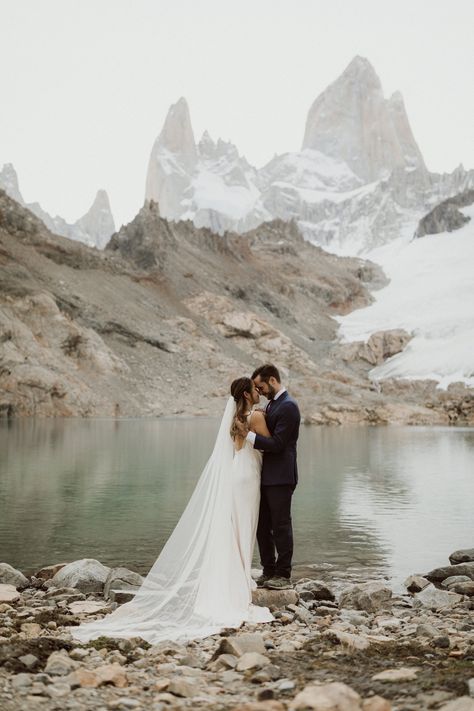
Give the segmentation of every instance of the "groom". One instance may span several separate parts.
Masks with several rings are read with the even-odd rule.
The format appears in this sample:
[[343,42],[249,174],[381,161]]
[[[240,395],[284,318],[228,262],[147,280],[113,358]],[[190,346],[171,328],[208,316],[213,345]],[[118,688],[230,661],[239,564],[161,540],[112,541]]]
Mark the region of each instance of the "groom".
[[298,480],[296,457],[296,446],[301,418],[297,403],[282,386],[278,369],[273,364],[265,364],[256,369],[251,376],[257,390],[269,400],[266,410],[266,423],[271,436],[265,437],[249,431],[246,437],[256,449],[263,451],[263,463],[261,477],[261,494],[257,538],[264,573],[257,580],[257,586],[273,589],[284,589],[291,588],[291,565],[293,550],[293,538],[291,516],[291,499]]

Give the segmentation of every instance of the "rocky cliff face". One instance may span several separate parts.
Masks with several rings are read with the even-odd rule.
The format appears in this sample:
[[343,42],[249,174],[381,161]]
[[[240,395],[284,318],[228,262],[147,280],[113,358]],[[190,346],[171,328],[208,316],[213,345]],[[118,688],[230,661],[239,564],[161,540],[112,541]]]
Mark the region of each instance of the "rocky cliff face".
[[167,222],[154,202],[147,203],[132,223],[119,231],[102,252],[50,233],[39,219],[0,190],[0,412],[6,416],[102,415],[219,414],[226,398],[230,381],[263,361],[274,360],[282,369],[286,382],[299,400],[307,422],[327,423],[395,421],[417,423],[473,422],[472,398],[467,390],[453,385],[447,393],[438,393],[433,382],[373,386],[367,378],[367,369],[405,346],[408,334],[381,334],[366,344],[340,346],[334,341],[337,325],[333,316],[370,303],[369,289],[384,284],[383,273],[368,261],[333,256],[303,240],[296,224],[276,220],[245,234],[216,235],[206,228],[198,229],[190,222]]
[[68,223],[60,216],[53,217],[43,209],[39,203],[26,203],[20,191],[17,174],[11,163],[4,165],[0,175],[0,187],[13,199],[34,213],[45,225],[52,232],[100,249],[103,248],[115,230],[115,225],[111,210],[108,196],[105,190],[99,190],[91,207],[85,215],[72,224]]
[[377,180],[397,167],[426,171],[423,159],[411,131],[401,94],[397,92],[388,100],[384,98],[381,82],[367,58],[357,56],[351,62],[342,75],[315,100],[308,114],[302,148],[315,149],[324,154],[343,161],[365,182]]

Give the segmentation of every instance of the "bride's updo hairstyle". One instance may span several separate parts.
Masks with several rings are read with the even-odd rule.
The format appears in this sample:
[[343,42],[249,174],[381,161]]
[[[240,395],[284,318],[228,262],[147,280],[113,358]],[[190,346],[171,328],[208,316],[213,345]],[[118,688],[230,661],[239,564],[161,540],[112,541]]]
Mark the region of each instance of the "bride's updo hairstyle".
[[242,377],[233,381],[230,389],[231,395],[236,403],[236,412],[231,425],[230,434],[233,439],[240,433],[236,425],[238,421],[245,424],[246,416],[242,413],[246,412],[248,405],[247,401],[244,396],[244,393],[251,394],[253,385],[252,380],[248,377]]

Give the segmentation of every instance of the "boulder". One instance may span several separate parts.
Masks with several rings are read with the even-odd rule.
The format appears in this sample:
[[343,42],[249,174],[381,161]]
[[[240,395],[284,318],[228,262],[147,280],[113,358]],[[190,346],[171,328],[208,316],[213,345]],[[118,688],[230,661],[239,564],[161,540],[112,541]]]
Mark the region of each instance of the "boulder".
[[470,582],[472,581],[468,576],[458,575],[454,575],[456,576],[451,576],[442,581],[441,585],[443,588],[452,589],[457,583]]
[[339,682],[333,682],[319,686],[313,685],[306,686],[300,693],[298,693],[289,705],[290,711],[306,711],[310,709],[316,711],[361,711],[361,698],[358,693],[346,684]]
[[474,596],[474,581],[469,581],[458,582],[453,586],[448,588],[458,594],[466,595],[471,597]]
[[270,662],[269,658],[266,656],[257,652],[246,652],[239,658],[235,667],[236,671],[245,671],[250,669],[261,668],[269,664]]
[[351,586],[343,590],[339,598],[339,608],[349,608],[363,610],[370,612],[375,612],[386,607],[390,602],[392,595],[391,589],[381,582],[371,582]]
[[0,584],[0,603],[9,603],[16,602],[20,599],[20,595],[17,591],[15,586],[8,584]]
[[65,650],[59,650],[51,653],[48,658],[44,671],[51,676],[66,676],[78,666],[77,662],[70,658]]
[[35,573],[35,577],[43,581],[50,580],[60,569],[64,567],[68,563],[60,563],[45,567],[41,569]]
[[56,587],[68,587],[77,589],[84,593],[91,592],[102,592],[110,569],[94,559],[82,559],[70,563],[61,568],[53,577],[49,582]]
[[416,680],[418,668],[414,667],[402,667],[400,668],[383,670],[385,671],[378,673],[371,677],[373,681],[380,681],[388,683],[394,683],[412,681]]
[[170,693],[178,697],[191,698],[194,696],[198,695],[201,689],[198,683],[195,679],[178,678],[171,681],[168,686],[167,689]]
[[267,607],[271,610],[284,609],[288,605],[297,603],[299,598],[297,591],[293,589],[283,590],[272,590],[264,588],[258,588],[252,592],[252,603],[259,606]]
[[222,639],[217,650],[213,656],[213,659],[217,659],[221,654],[230,654],[240,658],[244,654],[250,652],[255,652],[261,654],[265,654],[266,650],[263,637],[260,633],[245,633],[242,634]]
[[416,607],[425,607],[435,611],[445,608],[453,607],[462,600],[462,596],[452,592],[438,589],[433,585],[431,585],[420,592],[415,594],[414,605]]
[[122,567],[119,567],[110,569],[104,584],[104,595],[105,599],[109,599],[111,590],[117,591],[120,590],[125,590],[128,592],[136,592],[141,585],[144,579],[142,576],[135,572]]
[[430,583],[428,579],[420,575],[411,575],[405,580],[404,585],[408,591],[414,593],[419,592],[429,585]]
[[138,588],[131,588],[122,590],[109,589],[108,594],[108,602],[115,602],[119,605],[123,604],[132,600],[135,596],[136,592]]
[[464,575],[468,577],[472,580],[474,580],[474,561],[468,561],[470,562],[459,563],[455,565],[446,566],[434,569],[424,576],[431,581],[440,583],[447,578],[451,576]]
[[326,600],[335,601],[335,595],[329,587],[324,583],[320,581],[309,579],[305,579],[298,582],[296,588],[298,592],[306,591],[312,593],[313,599],[320,600]]
[[452,553],[449,557],[451,564],[455,565],[460,563],[469,562],[474,562],[474,547],[469,549],[461,549],[456,551]]
[[87,688],[96,688],[105,684],[111,684],[116,687],[121,688],[128,686],[128,678],[126,672],[119,663],[114,663],[110,664],[102,665],[92,670],[81,667],[69,674],[65,680],[74,688],[80,687]]
[[28,578],[24,576],[22,572],[14,568],[7,563],[2,562],[0,565],[0,584],[8,584],[18,588],[26,587],[29,583]]
[[92,614],[109,609],[103,602],[98,602],[90,600],[84,601],[74,601],[66,605],[72,614]]

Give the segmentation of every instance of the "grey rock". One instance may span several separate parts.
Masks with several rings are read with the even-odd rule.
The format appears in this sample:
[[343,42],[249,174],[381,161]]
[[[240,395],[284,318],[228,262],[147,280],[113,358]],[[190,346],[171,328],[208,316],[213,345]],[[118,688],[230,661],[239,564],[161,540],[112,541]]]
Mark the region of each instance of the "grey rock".
[[266,651],[263,636],[259,633],[245,633],[242,634],[222,639],[216,652],[212,658],[216,658],[222,654],[231,654],[240,658],[244,654],[250,652],[255,652],[263,655]]
[[417,625],[416,632],[417,636],[425,637],[434,638],[438,637],[440,633],[438,629],[432,625],[427,623]]
[[107,598],[109,602],[113,602],[119,605],[123,604],[130,601],[134,598],[136,593],[139,588],[138,587],[134,588],[131,588],[115,590],[116,589],[109,589]]
[[293,589],[283,590],[271,590],[263,588],[258,588],[252,592],[252,603],[259,606],[267,607],[272,610],[283,609],[290,604],[295,604],[298,602],[299,596],[297,591]]
[[18,659],[26,668],[31,670],[32,669],[39,664],[39,660],[35,655],[31,654],[27,654],[22,656],[18,657]]
[[371,582],[352,586],[343,590],[339,598],[339,608],[350,608],[362,610],[369,612],[375,612],[386,607],[390,602],[392,595],[392,591],[385,584],[378,582]]
[[61,698],[66,696],[70,694],[71,690],[71,686],[67,683],[63,681],[59,682],[56,682],[46,687],[46,694],[52,698]]
[[467,696],[463,696],[449,702],[445,705],[441,707],[440,711],[474,711],[474,699]]
[[309,579],[305,579],[297,582],[296,588],[299,593],[306,592],[311,592],[313,595],[313,599],[320,600],[326,600],[335,601],[335,594],[326,584],[320,581]]
[[17,588],[22,588],[27,586],[29,582],[28,578],[24,576],[22,572],[14,568],[7,563],[1,562],[0,565],[0,583],[12,585]]
[[250,669],[261,668],[269,664],[270,659],[266,656],[257,652],[246,652],[239,658],[235,667],[236,671],[245,671]]
[[346,684],[339,682],[331,682],[333,683],[323,684],[318,686],[314,685],[309,685],[296,695],[289,707],[291,711],[306,711],[310,709],[317,711],[327,710],[354,711],[360,711],[361,707],[361,696]]
[[419,607],[425,607],[435,611],[446,608],[450,608],[454,606],[462,600],[462,596],[452,592],[440,590],[431,585],[419,593],[415,594],[414,606]]
[[450,641],[449,636],[445,635],[441,635],[436,637],[433,639],[433,646],[437,648],[449,648],[450,646]]
[[426,574],[426,578],[433,582],[441,582],[450,576],[459,575],[467,576],[472,580],[474,580],[474,560],[469,562],[461,563],[454,565],[446,566],[435,569]]
[[116,567],[109,570],[104,586],[104,595],[105,599],[109,599],[109,594],[111,589],[116,590],[136,591],[140,587],[144,579],[142,576],[135,572],[122,567]]
[[474,580],[470,580],[472,581],[458,582],[454,585],[449,588],[456,593],[469,596],[470,597],[474,597]]
[[449,556],[449,560],[453,565],[466,562],[474,562],[474,547],[469,549],[461,549],[454,552]]
[[414,593],[419,592],[429,585],[430,581],[426,578],[422,576],[418,575],[412,575],[405,580],[404,584],[408,591]]
[[31,686],[32,682],[31,676],[26,673],[19,673],[14,676],[13,677],[11,682],[14,689],[23,689]]
[[94,559],[81,559],[68,564],[61,568],[49,582],[56,587],[67,587],[77,589],[83,592],[102,592],[110,569]]
[[471,579],[467,576],[461,575],[455,575],[447,578],[442,581],[441,586],[444,588],[450,589],[458,583],[466,582],[470,582]]
[[296,618],[302,622],[307,623],[307,624],[311,622],[313,618],[312,614],[308,610],[303,607],[291,604],[287,606],[288,610],[294,613]]
[[53,676],[65,676],[77,668],[78,664],[72,659],[69,656],[65,650],[60,650],[52,653],[48,658],[45,668],[45,672]]
[[198,683],[191,679],[191,680],[186,679],[175,679],[171,681],[167,689],[170,693],[176,696],[188,698],[191,698],[199,693],[200,689]]

